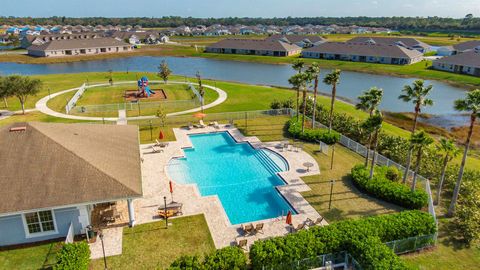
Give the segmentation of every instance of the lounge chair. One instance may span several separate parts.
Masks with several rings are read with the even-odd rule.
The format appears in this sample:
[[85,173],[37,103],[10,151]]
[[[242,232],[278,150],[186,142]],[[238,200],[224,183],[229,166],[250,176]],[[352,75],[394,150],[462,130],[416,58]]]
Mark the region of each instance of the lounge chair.
[[189,130],[191,130],[195,127],[194,126],[191,122],[189,122],[187,127],[188,127]]
[[293,226],[292,224],[292,232],[296,232],[301,230],[306,228],[304,227],[306,226],[305,223],[301,223],[296,226]]
[[263,231],[264,223],[259,223],[255,225],[255,231],[256,233],[260,232],[263,233]]
[[247,249],[247,245],[248,243],[247,239],[243,239],[239,240],[236,240],[236,245],[240,248],[241,248],[245,250]]
[[201,128],[205,128],[206,126],[203,121],[204,120],[199,120],[199,125]]
[[307,222],[311,225],[309,226],[319,225],[321,224],[324,218],[322,217],[317,218],[314,222],[312,219],[308,218],[307,218],[306,222]]
[[161,149],[154,145],[151,146],[152,150],[152,153],[163,153],[163,149]]
[[250,233],[254,232],[254,228],[253,223],[252,225],[251,223],[246,225],[242,224],[241,227],[241,228],[245,235],[246,234],[252,234]]
[[168,142],[161,142],[157,140],[159,139],[156,139],[155,147],[156,146],[158,146],[162,148],[167,147],[169,145]]
[[216,122],[213,122],[213,126],[215,129],[219,129],[220,127],[218,123],[219,122],[214,121]]
[[165,218],[167,218],[175,216],[178,214],[178,211],[174,210],[166,210],[168,211],[163,210],[159,210],[158,212],[160,217]]

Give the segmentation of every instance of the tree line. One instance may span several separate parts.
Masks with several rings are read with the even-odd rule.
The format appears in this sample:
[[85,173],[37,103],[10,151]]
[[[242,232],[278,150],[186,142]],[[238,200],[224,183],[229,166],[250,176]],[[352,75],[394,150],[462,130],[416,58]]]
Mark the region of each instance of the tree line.
[[92,17],[77,18],[56,16],[52,17],[39,18],[25,17],[0,17],[0,25],[86,25],[140,25],[143,27],[176,27],[184,25],[190,26],[203,25],[209,26],[214,24],[231,25],[239,24],[248,25],[255,25],[259,24],[283,26],[296,25],[328,25],[335,24],[341,26],[348,26],[355,25],[369,27],[383,27],[398,30],[433,31],[451,30],[462,31],[480,31],[480,18],[469,14],[462,18],[424,17],[367,17],[363,16],[359,17],[306,17],[266,18],[233,17],[219,18],[200,18],[171,16],[167,16],[156,18],[140,17],[118,18]]

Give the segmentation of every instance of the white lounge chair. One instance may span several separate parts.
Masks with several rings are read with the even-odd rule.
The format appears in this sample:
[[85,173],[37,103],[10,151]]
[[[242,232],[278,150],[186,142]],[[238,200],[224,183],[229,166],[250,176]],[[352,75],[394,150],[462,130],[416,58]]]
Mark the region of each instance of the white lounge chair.
[[220,129],[220,127],[218,123],[219,122],[214,121],[216,122],[213,122],[213,127],[216,129]]
[[152,145],[151,148],[152,148],[152,152],[155,153],[163,153],[163,149],[161,149],[154,145]]
[[206,126],[203,121],[204,120],[199,120],[199,125],[201,128],[205,128]]

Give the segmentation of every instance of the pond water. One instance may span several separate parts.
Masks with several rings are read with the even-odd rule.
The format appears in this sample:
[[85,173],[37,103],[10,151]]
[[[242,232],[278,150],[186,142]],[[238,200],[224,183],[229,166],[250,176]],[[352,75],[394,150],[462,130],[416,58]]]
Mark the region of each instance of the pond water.
[[[199,70],[203,77],[217,80],[234,81],[251,84],[272,85],[289,87],[288,78],[296,72],[288,65],[280,65],[244,62],[216,60],[202,58],[160,57],[140,56],[134,57],[68,63],[48,64],[34,64],[0,63],[0,74],[23,74],[27,75],[38,74],[71,73],[100,71],[104,72],[111,69],[115,71],[143,71],[156,72],[160,61],[165,59],[168,63],[174,74],[189,76],[194,76]],[[413,104],[408,104],[397,99],[404,85],[412,83],[415,78],[405,78],[344,71],[341,75],[341,79],[337,95],[355,103],[357,95],[373,86],[384,88],[385,95],[380,109],[395,112],[409,112],[413,110]],[[436,105],[425,109],[424,113],[440,115],[454,114],[453,100],[464,97],[465,91],[442,82],[426,80],[426,84],[430,84],[434,86],[431,96]],[[330,93],[330,87],[320,82],[319,90],[324,93]],[[323,69],[321,77],[331,70]]]

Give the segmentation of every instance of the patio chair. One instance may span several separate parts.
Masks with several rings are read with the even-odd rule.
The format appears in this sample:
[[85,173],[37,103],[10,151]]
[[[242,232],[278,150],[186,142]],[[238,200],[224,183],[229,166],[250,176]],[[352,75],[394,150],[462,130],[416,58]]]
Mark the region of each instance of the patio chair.
[[199,125],[201,128],[205,128],[206,126],[203,121],[202,119],[200,120],[199,121]]
[[216,121],[214,122],[213,123],[213,127],[216,129],[220,129],[220,127],[217,121]]
[[158,146],[162,148],[166,147],[170,144],[167,142],[161,142],[157,140],[159,139],[154,140],[156,141],[155,146]]
[[194,126],[191,122],[189,122],[187,127],[188,127],[189,130],[191,130],[195,127]]
[[247,250],[247,248],[248,240],[246,239],[242,239],[240,240],[236,240],[236,245],[240,248],[245,249],[243,250]]
[[293,226],[292,224],[292,232],[297,232],[301,230],[305,229],[305,225],[306,227],[305,223],[301,223],[296,226]]
[[257,232],[261,232],[263,234],[264,232],[263,231],[264,223],[259,223],[255,225],[255,230],[256,234]]
[[152,153],[163,153],[163,149],[159,149],[157,146],[153,145],[151,146],[152,150]]
[[251,223],[246,225],[242,224],[241,227],[242,230],[245,235],[248,234],[252,234],[250,233],[254,232],[254,228],[253,223],[252,225]]
[[166,210],[168,211],[163,210],[159,210],[158,212],[160,217],[163,218],[167,218],[175,216],[178,212],[179,211],[173,210]]

